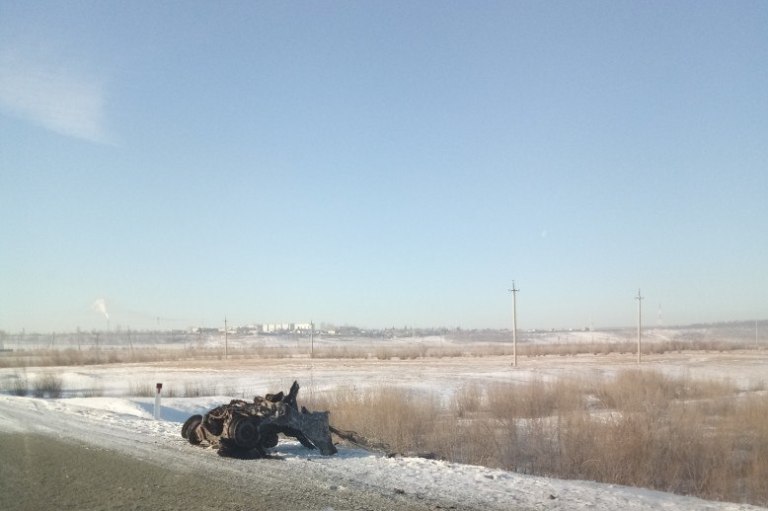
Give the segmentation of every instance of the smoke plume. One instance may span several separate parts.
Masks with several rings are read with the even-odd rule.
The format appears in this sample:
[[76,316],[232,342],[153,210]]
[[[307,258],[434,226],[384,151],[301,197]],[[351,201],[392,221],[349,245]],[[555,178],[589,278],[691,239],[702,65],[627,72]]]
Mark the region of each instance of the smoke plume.
[[93,302],[91,308],[95,311],[102,313],[107,320],[109,320],[109,315],[107,311],[106,302],[104,298],[99,298]]

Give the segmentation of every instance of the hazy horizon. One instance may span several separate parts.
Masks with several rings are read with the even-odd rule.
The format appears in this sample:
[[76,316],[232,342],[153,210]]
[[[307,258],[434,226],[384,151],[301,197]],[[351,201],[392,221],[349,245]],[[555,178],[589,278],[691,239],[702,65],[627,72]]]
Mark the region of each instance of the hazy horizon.
[[[26,335],[71,335],[80,332],[85,334],[91,333],[125,334],[131,332],[169,334],[173,332],[189,332],[199,328],[223,331],[225,320],[208,324],[170,325],[162,321],[152,325],[146,322],[142,328],[104,320],[101,327],[86,329],[78,326],[71,330],[31,330],[24,328],[14,331],[0,329],[0,333],[11,336]],[[365,332],[383,332],[389,330],[414,332],[417,336],[429,331],[436,332],[441,330],[475,332],[510,332],[511,337],[512,325],[497,327],[464,327],[460,325],[381,325],[375,326],[354,324],[347,322],[336,322],[314,321],[315,332],[330,330],[359,329]],[[760,332],[760,326],[765,327],[768,319],[727,320],[715,322],[699,322],[684,324],[663,324],[655,322],[658,318],[643,317],[641,329],[645,332],[707,328],[747,328],[750,339],[755,331],[756,336],[765,336],[768,332]],[[637,328],[637,316],[634,324],[622,325],[576,325],[555,327],[544,325],[532,326],[522,329],[518,327],[518,333],[579,332],[588,331],[597,332],[622,331],[626,330],[635,332]],[[299,322],[248,322],[239,324],[227,321],[228,330],[266,325],[291,325]],[[258,332],[259,336],[310,335],[306,329],[299,331],[280,331]]]

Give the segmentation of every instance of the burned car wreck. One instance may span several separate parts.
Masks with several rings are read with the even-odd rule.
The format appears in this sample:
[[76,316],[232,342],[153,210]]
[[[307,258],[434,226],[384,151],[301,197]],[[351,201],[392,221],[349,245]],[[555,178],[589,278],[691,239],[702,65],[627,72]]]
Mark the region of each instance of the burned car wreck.
[[237,399],[208,411],[205,415],[193,415],[182,425],[181,436],[194,445],[207,445],[217,448],[220,455],[233,457],[254,458],[267,456],[267,449],[277,446],[279,434],[295,438],[304,446],[311,449],[317,448],[322,455],[331,455],[337,452],[331,438],[331,432],[329,424],[329,412],[310,412],[303,407],[299,409],[296,399],[299,389],[298,383],[294,382],[287,395],[281,392],[264,396],[255,396],[253,402]]

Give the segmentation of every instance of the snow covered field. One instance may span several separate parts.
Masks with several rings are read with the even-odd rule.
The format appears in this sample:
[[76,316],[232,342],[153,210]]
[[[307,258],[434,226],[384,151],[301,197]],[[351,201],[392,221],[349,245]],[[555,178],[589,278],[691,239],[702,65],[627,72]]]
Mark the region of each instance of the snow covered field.
[[[203,412],[234,397],[249,397],[271,391],[286,390],[295,378],[302,386],[299,403],[313,395],[341,386],[403,385],[449,394],[467,382],[546,380],[564,375],[607,374],[635,366],[635,358],[629,355],[585,356],[568,357],[536,357],[520,359],[518,368],[512,368],[508,357],[395,360],[323,359],[294,358],[263,360],[249,359],[178,361],[136,365],[130,364],[0,370],[0,388],[8,388],[9,382],[22,376],[31,380],[46,372],[54,372],[63,382],[63,398],[47,399],[0,394],[0,432],[31,431],[60,438],[74,439],[180,469],[194,466],[198,470],[230,470],[243,476],[256,477],[268,467],[269,471],[293,479],[306,479],[339,493],[354,488],[457,509],[648,510],[740,510],[761,509],[753,506],[708,501],[654,491],[579,481],[567,481],[418,458],[392,458],[341,445],[337,456],[323,457],[291,441],[283,441],[273,450],[285,463],[274,460],[234,460],[217,457],[214,451],[191,446],[179,435],[182,422],[190,415]],[[647,356],[644,365],[666,373],[728,380],[748,389],[768,378],[766,351],[712,353],[694,352]],[[214,394],[197,397],[163,397],[161,420],[153,419],[154,397],[129,397],[137,389],[152,387],[160,381],[171,395]],[[341,509],[331,503],[317,509]]]

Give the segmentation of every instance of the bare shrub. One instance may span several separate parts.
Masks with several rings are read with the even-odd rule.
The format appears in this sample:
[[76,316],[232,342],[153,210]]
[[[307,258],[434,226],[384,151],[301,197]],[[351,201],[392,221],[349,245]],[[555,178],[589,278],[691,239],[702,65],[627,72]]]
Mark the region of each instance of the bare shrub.
[[435,423],[432,435],[424,444],[422,449],[441,458],[460,463],[482,465],[491,467],[498,466],[499,450],[503,444],[496,434],[496,425],[489,421],[485,420],[474,421],[460,420],[450,416],[443,416],[434,418]]
[[703,417],[690,410],[678,410],[668,414],[652,414],[645,412],[613,413],[607,417],[598,420],[585,414],[575,414],[565,420],[559,447],[562,454],[555,472],[562,477],[582,478],[611,483],[646,487],[685,494],[723,498],[728,478],[731,443],[728,439],[714,433],[706,424]]
[[486,394],[489,411],[493,417],[502,420],[522,418],[533,418],[550,416],[560,411],[582,406],[583,398],[581,390],[581,383],[574,380],[560,380],[549,383],[544,382],[538,379],[534,379],[523,383],[496,383],[486,386]]
[[33,396],[39,398],[47,397],[52,398],[61,398],[63,387],[63,382],[62,378],[51,373],[44,373],[37,376],[33,383],[33,389],[32,387]]
[[731,491],[726,493],[733,493],[733,486],[737,485],[743,488],[745,501],[768,507],[768,420],[768,394],[761,392],[738,400],[732,413],[723,418],[723,422],[719,429],[719,433],[731,439],[730,446],[732,450],[730,454],[731,470],[728,479]]
[[156,387],[154,384],[143,382],[138,383],[136,382],[131,382],[129,385],[128,395],[134,397],[153,397],[156,393]]
[[682,397],[683,393],[682,384],[658,372],[637,370],[626,370],[618,374],[614,380],[605,382],[598,392],[598,396],[606,407],[624,411],[637,412],[641,411],[658,412],[667,407],[671,400]]
[[453,404],[455,412],[458,418],[463,418],[469,415],[478,413],[483,405],[484,395],[483,389],[477,382],[472,382],[463,385],[456,390],[453,396]]
[[21,397],[28,395],[29,391],[29,385],[26,373],[21,373],[17,372],[10,377],[10,381],[6,381],[3,385],[3,390],[9,392],[13,395]]
[[12,382],[11,391],[13,395],[20,396],[27,396],[29,391],[27,379],[17,379]]

